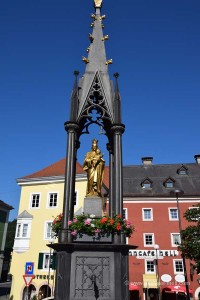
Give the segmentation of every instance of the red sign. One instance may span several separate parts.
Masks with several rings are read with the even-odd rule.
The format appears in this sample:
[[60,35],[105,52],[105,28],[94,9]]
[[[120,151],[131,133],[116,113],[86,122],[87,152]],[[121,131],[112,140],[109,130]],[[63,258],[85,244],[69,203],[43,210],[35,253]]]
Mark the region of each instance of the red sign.
[[35,278],[35,275],[23,275],[23,276],[26,286],[29,286],[34,278]]

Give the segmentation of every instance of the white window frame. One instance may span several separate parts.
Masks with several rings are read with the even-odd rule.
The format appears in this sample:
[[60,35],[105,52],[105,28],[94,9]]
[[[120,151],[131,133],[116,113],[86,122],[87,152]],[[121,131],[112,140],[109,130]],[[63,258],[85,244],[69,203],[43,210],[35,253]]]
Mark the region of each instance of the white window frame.
[[[30,222],[28,221],[19,221],[21,222],[17,222],[16,232],[15,237],[15,239],[25,239],[30,238]],[[26,231],[26,235],[24,237],[24,228],[27,227]]]
[[[145,259],[145,274],[155,274],[156,272],[155,260],[153,259]],[[148,271],[147,267],[147,263],[150,262],[152,262],[154,267],[154,271]]]
[[[52,209],[58,208],[59,194],[59,192],[55,191],[51,191],[53,192],[48,192],[47,199],[47,208]],[[50,195],[52,194],[57,194],[57,205],[55,206],[50,206]]]
[[[171,246],[174,247],[178,247],[176,246],[180,245],[181,241],[181,238],[180,233],[171,233]],[[180,243],[179,244],[175,244],[174,241],[174,235],[179,235],[179,239]]]
[[[182,259],[173,259],[174,275],[175,274],[184,274],[183,261]],[[178,261],[182,262],[182,267],[183,271],[177,271],[176,268],[176,262]]]
[[[144,247],[150,247],[154,246],[155,242],[154,233],[143,233]],[[152,235],[152,244],[146,244],[146,236],[148,235]]]
[[[142,217],[143,221],[153,221],[153,209],[151,208],[142,208]],[[145,210],[150,210],[151,214],[150,212],[151,216],[150,219],[146,219],[145,216]]]
[[53,231],[51,230],[50,234],[51,232],[51,235],[49,236],[47,236],[48,228],[48,224],[52,224],[52,220],[47,220],[49,221],[45,221],[44,224],[44,240],[48,240],[49,241],[53,239],[54,235]]
[[[30,203],[29,208],[32,209],[40,209],[41,195],[41,193],[33,192],[35,193],[31,193],[30,198]],[[35,195],[39,195],[39,206],[37,207],[33,207],[32,204],[34,194]]]
[[[168,208],[169,216],[169,220],[172,221],[178,221],[179,220],[179,216],[178,209],[177,207],[170,207]],[[177,218],[176,219],[171,217],[171,211],[172,209],[177,211]]]
[[[189,210],[196,209],[198,209],[198,207],[189,207]],[[191,220],[194,220],[194,222],[198,221],[198,218],[194,218]]]
[[[125,214],[125,218],[127,221],[128,217],[128,209],[127,208],[123,208],[123,213]],[[123,215],[122,216],[123,218]]]
[[[42,270],[47,271],[49,270],[50,260],[50,251],[48,254],[48,252],[44,252],[46,253],[43,253],[43,266]],[[48,261],[48,265],[45,269],[45,262],[47,255],[49,257]]]

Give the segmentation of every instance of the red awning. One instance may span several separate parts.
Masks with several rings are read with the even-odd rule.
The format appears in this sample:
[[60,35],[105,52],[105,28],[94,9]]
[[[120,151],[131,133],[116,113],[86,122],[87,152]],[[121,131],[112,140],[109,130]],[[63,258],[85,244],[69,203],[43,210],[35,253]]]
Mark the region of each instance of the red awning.
[[[186,293],[186,287],[183,285],[173,285],[175,286],[171,285],[173,286],[168,286],[164,288],[163,287],[163,291],[164,291],[179,292]],[[193,293],[194,292],[190,289],[189,288],[189,293]]]
[[130,282],[129,285],[129,290],[131,291],[135,290],[139,291],[139,286],[135,285],[134,283]]

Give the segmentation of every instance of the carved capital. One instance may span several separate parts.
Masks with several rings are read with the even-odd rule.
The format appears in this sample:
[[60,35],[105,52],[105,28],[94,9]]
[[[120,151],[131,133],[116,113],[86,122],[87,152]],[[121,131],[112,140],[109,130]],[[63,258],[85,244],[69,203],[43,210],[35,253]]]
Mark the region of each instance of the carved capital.
[[78,132],[79,128],[78,124],[77,123],[68,121],[69,122],[65,122],[64,127],[65,125],[65,130],[69,133]]
[[124,133],[125,129],[125,125],[123,124],[113,124],[111,128],[112,133],[115,134],[120,134],[120,135]]

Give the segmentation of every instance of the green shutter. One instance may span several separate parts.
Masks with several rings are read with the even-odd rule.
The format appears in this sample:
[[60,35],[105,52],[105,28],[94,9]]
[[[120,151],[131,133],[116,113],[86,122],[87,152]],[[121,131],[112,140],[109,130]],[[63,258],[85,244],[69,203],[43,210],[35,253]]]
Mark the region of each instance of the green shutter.
[[43,261],[44,253],[39,253],[38,264],[38,269],[43,269]]
[[51,255],[50,267],[55,270],[56,268],[56,253],[53,253],[53,255]]

